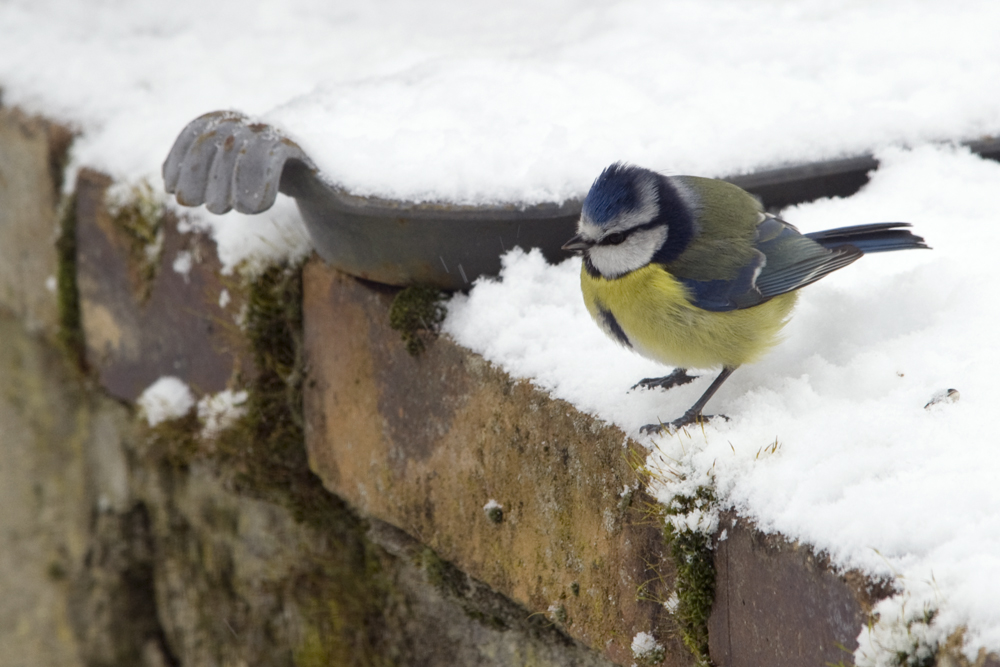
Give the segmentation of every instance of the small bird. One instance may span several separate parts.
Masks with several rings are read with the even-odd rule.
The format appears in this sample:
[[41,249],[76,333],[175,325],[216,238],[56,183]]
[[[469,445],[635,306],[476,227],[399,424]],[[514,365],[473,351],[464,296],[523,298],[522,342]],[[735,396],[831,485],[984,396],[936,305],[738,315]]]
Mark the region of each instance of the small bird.
[[633,165],[617,163],[606,168],[595,181],[583,203],[576,235],[563,245],[563,250],[583,252],[581,283],[585,303],[593,319],[609,337],[643,356],[676,368],[666,377],[644,379],[634,387],[669,389],[696,380],[686,369],[723,367],[720,374],[690,409],[670,424],[651,424],[641,428],[644,433],[680,428],[703,419],[702,410],[738,366],[755,361],[775,345],[797,299],[798,290],[859,259],[863,254],[928,247],[922,238],[907,231],[909,224],[897,222],[869,224],[802,234],[794,226],[764,211],[756,197],[726,181],[690,176],[667,176]]

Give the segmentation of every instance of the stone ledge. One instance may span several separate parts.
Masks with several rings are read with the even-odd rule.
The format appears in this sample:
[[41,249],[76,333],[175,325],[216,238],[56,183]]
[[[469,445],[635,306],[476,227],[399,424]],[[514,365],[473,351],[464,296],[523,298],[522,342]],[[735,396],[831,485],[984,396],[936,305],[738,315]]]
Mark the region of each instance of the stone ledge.
[[[213,239],[202,233],[180,233],[177,218],[168,212],[147,224],[159,226],[163,243],[148,276],[135,264],[133,240],[111,215],[105,201],[111,179],[97,172],[83,168],[77,177],[75,203],[77,246],[77,276],[88,365],[99,378],[103,387],[115,397],[133,402],[142,391],[161,376],[177,376],[199,393],[213,393],[223,390],[236,372],[250,373],[245,337],[236,324],[241,304],[238,281],[224,279]],[[191,253],[191,267],[185,275],[174,270],[172,265],[179,252]],[[220,306],[220,295],[227,287],[232,299],[226,306]]]
[[858,646],[857,636],[866,623],[873,603],[891,592],[889,586],[874,584],[855,572],[842,576],[832,570],[825,559],[817,557],[809,547],[788,541],[778,535],[765,535],[731,511],[720,517],[720,531],[715,537],[714,562],[717,574],[715,603],[709,621],[710,654],[719,667],[799,667],[853,662],[852,653]]
[[[329,489],[366,514],[405,529],[463,570],[557,624],[617,662],[631,664],[631,639],[639,632],[652,632],[668,647],[669,664],[688,664],[690,656],[672,633],[673,623],[660,603],[638,599],[641,585],[651,582],[649,595],[667,597],[672,569],[665,558],[662,531],[647,507],[652,500],[636,489],[637,478],[629,463],[630,447],[621,431],[590,417],[503,372],[443,336],[430,343],[421,357],[410,356],[398,332],[389,329],[389,308],[396,290],[348,277],[314,260],[304,270],[304,341],[309,379],[305,391],[306,440],[312,466]],[[502,505],[502,520],[494,523],[483,508],[491,499]]]

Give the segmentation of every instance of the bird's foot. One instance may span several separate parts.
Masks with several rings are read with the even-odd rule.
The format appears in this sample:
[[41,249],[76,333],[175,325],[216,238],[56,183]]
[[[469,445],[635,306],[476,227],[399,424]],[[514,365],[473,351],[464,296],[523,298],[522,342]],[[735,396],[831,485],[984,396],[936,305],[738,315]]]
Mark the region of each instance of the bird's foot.
[[681,417],[671,422],[667,423],[648,424],[643,426],[639,429],[641,433],[645,435],[668,434],[674,433],[687,426],[695,424],[703,424],[713,419],[720,418],[729,422],[729,418],[725,415],[704,415],[698,412],[688,411]]
[[658,378],[647,378],[640,381],[630,389],[634,390],[638,388],[652,389],[657,388],[665,390],[669,389],[689,383],[698,378],[700,376],[693,376],[688,374],[686,369],[678,368],[667,376]]

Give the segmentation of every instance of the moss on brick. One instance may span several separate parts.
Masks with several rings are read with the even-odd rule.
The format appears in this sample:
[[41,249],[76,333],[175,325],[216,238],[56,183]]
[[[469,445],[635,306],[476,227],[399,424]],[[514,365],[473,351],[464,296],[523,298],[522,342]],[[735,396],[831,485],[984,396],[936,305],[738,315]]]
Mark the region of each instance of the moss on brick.
[[138,288],[137,296],[140,303],[148,299],[159,267],[164,238],[163,226],[164,210],[162,203],[151,185],[145,180],[125,190],[109,190],[107,197],[107,207],[115,227],[121,231],[128,244],[130,266],[135,275],[135,283]]
[[[695,657],[698,665],[710,665],[708,623],[715,594],[716,574],[714,568],[710,537],[701,532],[689,529],[677,530],[667,520],[664,530],[666,541],[676,568],[675,588],[677,596],[677,604],[673,614],[679,625],[683,642]],[[697,511],[704,511],[715,502],[712,488],[701,486],[693,496],[676,496],[665,511],[666,515],[682,515]]]
[[77,276],[77,241],[76,194],[64,200],[60,224],[59,236],[56,243],[57,257],[57,302],[59,323],[58,338],[60,345],[78,370],[84,371],[86,367],[86,353]]
[[447,309],[442,302],[446,294],[435,287],[420,285],[416,285],[405,288],[397,294],[390,308],[390,325],[393,330],[399,331],[409,353],[415,356],[419,355],[426,347],[426,340],[436,335],[447,313]]
[[349,511],[343,501],[327,491],[309,467],[305,446],[302,395],[304,377],[302,339],[302,293],[301,266],[280,265],[269,268],[248,285],[244,330],[253,350],[254,375],[245,383],[248,394],[245,415],[215,440],[214,457],[233,479],[236,491],[287,507],[296,520],[324,534],[337,536],[338,547],[331,549],[329,560],[302,573],[294,585],[304,624],[304,635],[293,651],[293,662],[300,667],[331,664],[356,665],[393,665],[392,655],[383,645],[387,640],[381,631],[392,587],[385,576],[378,552],[365,537],[366,525]]

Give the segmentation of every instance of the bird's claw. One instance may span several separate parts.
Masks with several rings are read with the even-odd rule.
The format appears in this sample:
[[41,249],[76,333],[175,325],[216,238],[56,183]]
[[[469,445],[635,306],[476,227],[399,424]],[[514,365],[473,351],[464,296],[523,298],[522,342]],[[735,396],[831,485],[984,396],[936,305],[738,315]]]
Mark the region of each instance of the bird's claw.
[[635,384],[631,389],[634,390],[638,388],[651,389],[657,388],[665,390],[692,382],[700,376],[688,375],[686,369],[678,368],[673,371],[670,375],[658,378],[646,378]]
[[694,424],[703,424],[713,419],[720,418],[729,422],[729,417],[725,415],[704,415],[700,413],[694,413],[688,412],[681,417],[671,422],[667,423],[648,424],[640,427],[640,433],[644,435],[670,434],[674,433],[687,426]]
[[642,435],[656,435],[670,428],[669,425],[661,422],[656,424],[649,424],[642,426],[639,430]]

